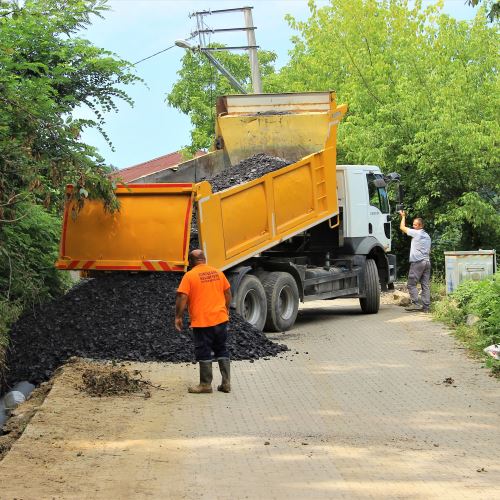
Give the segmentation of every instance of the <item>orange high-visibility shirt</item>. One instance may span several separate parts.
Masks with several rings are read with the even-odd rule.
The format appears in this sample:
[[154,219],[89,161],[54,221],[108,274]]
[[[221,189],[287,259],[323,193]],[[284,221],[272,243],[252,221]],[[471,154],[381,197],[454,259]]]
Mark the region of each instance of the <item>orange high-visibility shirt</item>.
[[228,315],[226,307],[224,292],[231,287],[224,274],[215,268],[205,264],[199,264],[185,274],[178,288],[177,292],[182,293],[188,296],[188,306],[191,323],[191,327],[210,327],[228,321]]

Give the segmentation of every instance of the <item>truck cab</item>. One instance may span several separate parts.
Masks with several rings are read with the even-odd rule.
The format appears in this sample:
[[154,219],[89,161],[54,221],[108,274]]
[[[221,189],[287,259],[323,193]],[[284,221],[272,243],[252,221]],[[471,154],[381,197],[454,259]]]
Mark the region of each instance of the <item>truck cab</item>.
[[337,165],[337,189],[339,209],[341,214],[340,241],[339,247],[342,251],[349,254],[370,256],[376,260],[378,269],[381,276],[381,283],[384,290],[394,282],[396,277],[396,263],[395,256],[391,254],[391,217],[389,200],[387,190],[388,182],[378,166],[368,165]]

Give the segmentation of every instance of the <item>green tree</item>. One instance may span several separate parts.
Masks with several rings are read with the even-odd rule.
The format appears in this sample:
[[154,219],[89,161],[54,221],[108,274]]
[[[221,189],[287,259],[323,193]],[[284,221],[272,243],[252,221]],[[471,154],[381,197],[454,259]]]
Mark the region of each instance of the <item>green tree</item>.
[[[178,73],[179,79],[173,87],[167,98],[167,103],[190,117],[193,128],[191,132],[191,144],[185,148],[191,155],[200,149],[206,149],[212,144],[214,136],[215,114],[215,103],[218,96],[222,95],[233,94],[234,90],[228,80],[223,76],[219,74],[217,70],[202,53],[189,51],[184,55],[181,68]],[[235,54],[223,51],[218,51],[215,56],[229,72],[245,87],[251,92],[250,66],[248,55]],[[259,65],[263,79],[274,72],[273,64],[276,59],[276,53],[263,51],[259,53]]]
[[[105,112],[116,111],[116,100],[132,103],[122,87],[138,80],[127,62],[79,37],[77,32],[89,25],[91,16],[101,16],[106,9],[105,0],[0,0],[0,310],[5,311],[9,304],[21,307],[52,295],[64,288],[64,280],[53,268],[60,232],[59,216],[64,198],[64,186],[68,183],[76,184],[74,195],[81,204],[88,197],[102,199],[106,207],[112,210],[117,206],[112,184],[107,175],[110,170],[94,148],[80,141],[81,131],[87,127],[95,127],[103,132]],[[95,119],[74,119],[73,114],[81,105],[94,111]]]
[[[15,211],[19,201],[29,198],[48,207],[62,200],[61,189],[68,181],[78,186],[76,197],[94,196],[103,198],[109,208],[115,206],[111,183],[105,175],[109,170],[95,149],[78,140],[82,130],[87,127],[98,127],[103,133],[104,113],[116,109],[115,100],[120,99],[131,102],[121,86],[138,80],[131,72],[128,63],[76,36],[77,31],[89,24],[91,15],[101,16],[106,9],[105,0],[28,0],[21,6],[12,0],[0,2],[0,220],[5,221],[20,215]],[[86,106],[95,112],[95,120],[72,119],[72,112],[81,106]]]
[[496,28],[490,25],[483,7],[472,22],[458,21],[441,13],[440,4],[424,9],[418,0],[412,8],[406,0],[335,0],[328,6],[318,9],[312,1],[310,19],[301,23],[289,18],[290,25],[299,33],[293,38],[294,46],[290,61],[277,75],[272,75],[266,84],[279,91],[296,91],[336,89],[340,101],[349,104],[349,111],[339,130],[339,162],[378,164],[387,171],[398,170],[402,173],[407,194],[406,200],[411,216],[422,215],[427,221],[438,249],[448,248],[463,249],[497,246],[500,242],[499,158],[498,153],[498,41]]
[[[488,18],[492,21],[499,18],[500,14],[500,2],[491,0],[490,0],[484,3],[488,4],[488,7],[489,11],[488,14]],[[482,2],[482,0],[466,0],[466,3],[470,5],[475,7],[476,6]]]

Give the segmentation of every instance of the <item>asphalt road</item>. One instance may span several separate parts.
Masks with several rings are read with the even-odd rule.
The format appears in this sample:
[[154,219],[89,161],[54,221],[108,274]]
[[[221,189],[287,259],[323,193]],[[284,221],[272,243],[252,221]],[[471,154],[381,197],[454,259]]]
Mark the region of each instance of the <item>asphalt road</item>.
[[52,390],[22,436],[0,464],[0,498],[43,499],[47,498],[110,499],[301,499],[316,498],[491,499],[500,497],[500,386],[477,361],[471,359],[442,326],[423,314],[409,313],[394,305],[383,305],[378,315],[361,315],[356,301],[313,302],[302,308],[295,329],[273,337],[289,346],[291,351],[275,359],[233,362],[232,394],[190,395],[185,387],[198,376],[194,364],[130,364],[153,383],[166,389],[152,389],[149,399],[140,395],[94,399],[77,389],[79,375],[71,365],[57,377]]

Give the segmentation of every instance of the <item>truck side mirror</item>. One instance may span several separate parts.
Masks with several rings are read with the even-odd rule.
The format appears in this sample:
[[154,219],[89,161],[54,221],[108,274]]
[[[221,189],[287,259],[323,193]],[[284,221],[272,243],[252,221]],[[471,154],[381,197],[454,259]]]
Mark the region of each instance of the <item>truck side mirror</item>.
[[378,178],[376,178],[372,181],[375,186],[375,187],[380,188],[385,188],[387,185],[384,179]]
[[394,182],[400,182],[401,176],[401,175],[395,172],[393,172],[384,176],[384,180],[385,179],[387,183]]

